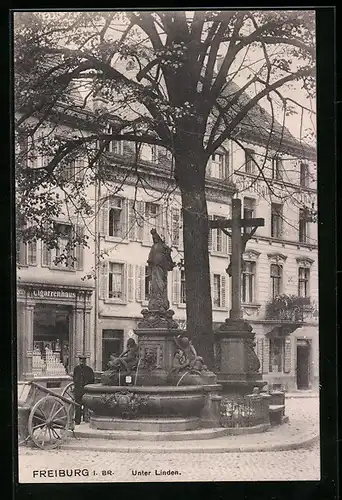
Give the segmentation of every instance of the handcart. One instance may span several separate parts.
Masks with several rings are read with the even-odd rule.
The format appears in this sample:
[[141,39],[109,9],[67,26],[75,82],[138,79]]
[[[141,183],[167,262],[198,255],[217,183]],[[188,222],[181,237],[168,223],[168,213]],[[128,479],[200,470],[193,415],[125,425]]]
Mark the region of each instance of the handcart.
[[74,430],[74,408],[77,404],[73,398],[73,384],[68,384],[61,395],[34,382],[31,381],[19,383],[18,391],[19,421],[19,432],[22,442],[26,442],[30,439],[35,445],[42,449],[52,449],[61,445],[69,433]]

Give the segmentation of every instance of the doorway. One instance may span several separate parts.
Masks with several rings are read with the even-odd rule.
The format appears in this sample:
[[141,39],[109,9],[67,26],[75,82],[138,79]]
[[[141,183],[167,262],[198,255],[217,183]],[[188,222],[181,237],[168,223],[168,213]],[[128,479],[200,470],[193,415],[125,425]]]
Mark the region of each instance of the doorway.
[[122,353],[123,349],[123,334],[124,334],[123,330],[104,329],[102,332],[102,370],[108,369],[108,363],[110,360],[110,356],[113,355],[117,357]]
[[310,388],[310,362],[311,346],[309,341],[305,340],[297,340],[297,365],[296,369],[297,375],[297,390],[306,390]]

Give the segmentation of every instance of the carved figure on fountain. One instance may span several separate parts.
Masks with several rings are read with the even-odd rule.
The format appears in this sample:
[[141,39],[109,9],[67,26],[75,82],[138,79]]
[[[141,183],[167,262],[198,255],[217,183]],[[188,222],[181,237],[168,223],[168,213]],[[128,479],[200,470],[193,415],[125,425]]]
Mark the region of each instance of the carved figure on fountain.
[[114,385],[119,382],[120,383],[119,378],[124,377],[131,374],[137,367],[139,359],[138,346],[134,339],[130,338],[127,342],[126,348],[117,358],[113,355],[110,356],[110,360],[108,364],[108,369],[102,374],[101,381],[103,384],[110,385]]
[[153,240],[153,244],[150,251],[147,262],[148,266],[148,273],[151,278],[151,291],[148,308],[142,310],[143,320],[138,325],[139,328],[170,328],[174,329],[178,327],[177,323],[172,318],[175,312],[169,309],[170,305],[167,293],[167,282],[168,272],[172,271],[175,265],[171,257],[171,248],[167,246],[155,229],[151,229],[151,233]]

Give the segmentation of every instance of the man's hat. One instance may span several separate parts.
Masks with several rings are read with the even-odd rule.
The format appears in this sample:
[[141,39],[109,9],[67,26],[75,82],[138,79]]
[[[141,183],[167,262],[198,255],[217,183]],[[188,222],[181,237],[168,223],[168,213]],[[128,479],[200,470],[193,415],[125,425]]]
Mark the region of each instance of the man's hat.
[[80,354],[78,357],[78,359],[87,359],[87,356],[83,354]]

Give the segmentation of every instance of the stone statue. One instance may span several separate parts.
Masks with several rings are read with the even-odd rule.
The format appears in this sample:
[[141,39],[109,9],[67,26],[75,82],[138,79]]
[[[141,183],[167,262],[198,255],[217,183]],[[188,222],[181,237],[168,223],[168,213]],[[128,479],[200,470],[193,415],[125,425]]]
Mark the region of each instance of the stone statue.
[[155,229],[151,229],[151,233],[153,240],[153,245],[150,251],[147,263],[148,265],[148,271],[151,277],[151,294],[148,307],[150,311],[167,311],[169,308],[169,303],[167,293],[167,273],[173,270],[175,264],[172,260],[171,255],[171,250],[161,238]]
[[129,373],[137,367],[138,359],[139,359],[138,352],[138,346],[133,338],[129,338],[127,342],[126,349],[121,353],[119,357],[115,357],[112,355],[109,357],[111,358],[108,364],[109,370],[112,372],[116,372],[121,371]]
[[172,372],[178,372],[187,370],[192,372],[196,372],[200,373],[207,370],[202,357],[198,356],[196,350],[191,341],[187,337],[179,335],[180,336],[175,337],[174,340],[178,348],[173,360],[173,365]]

